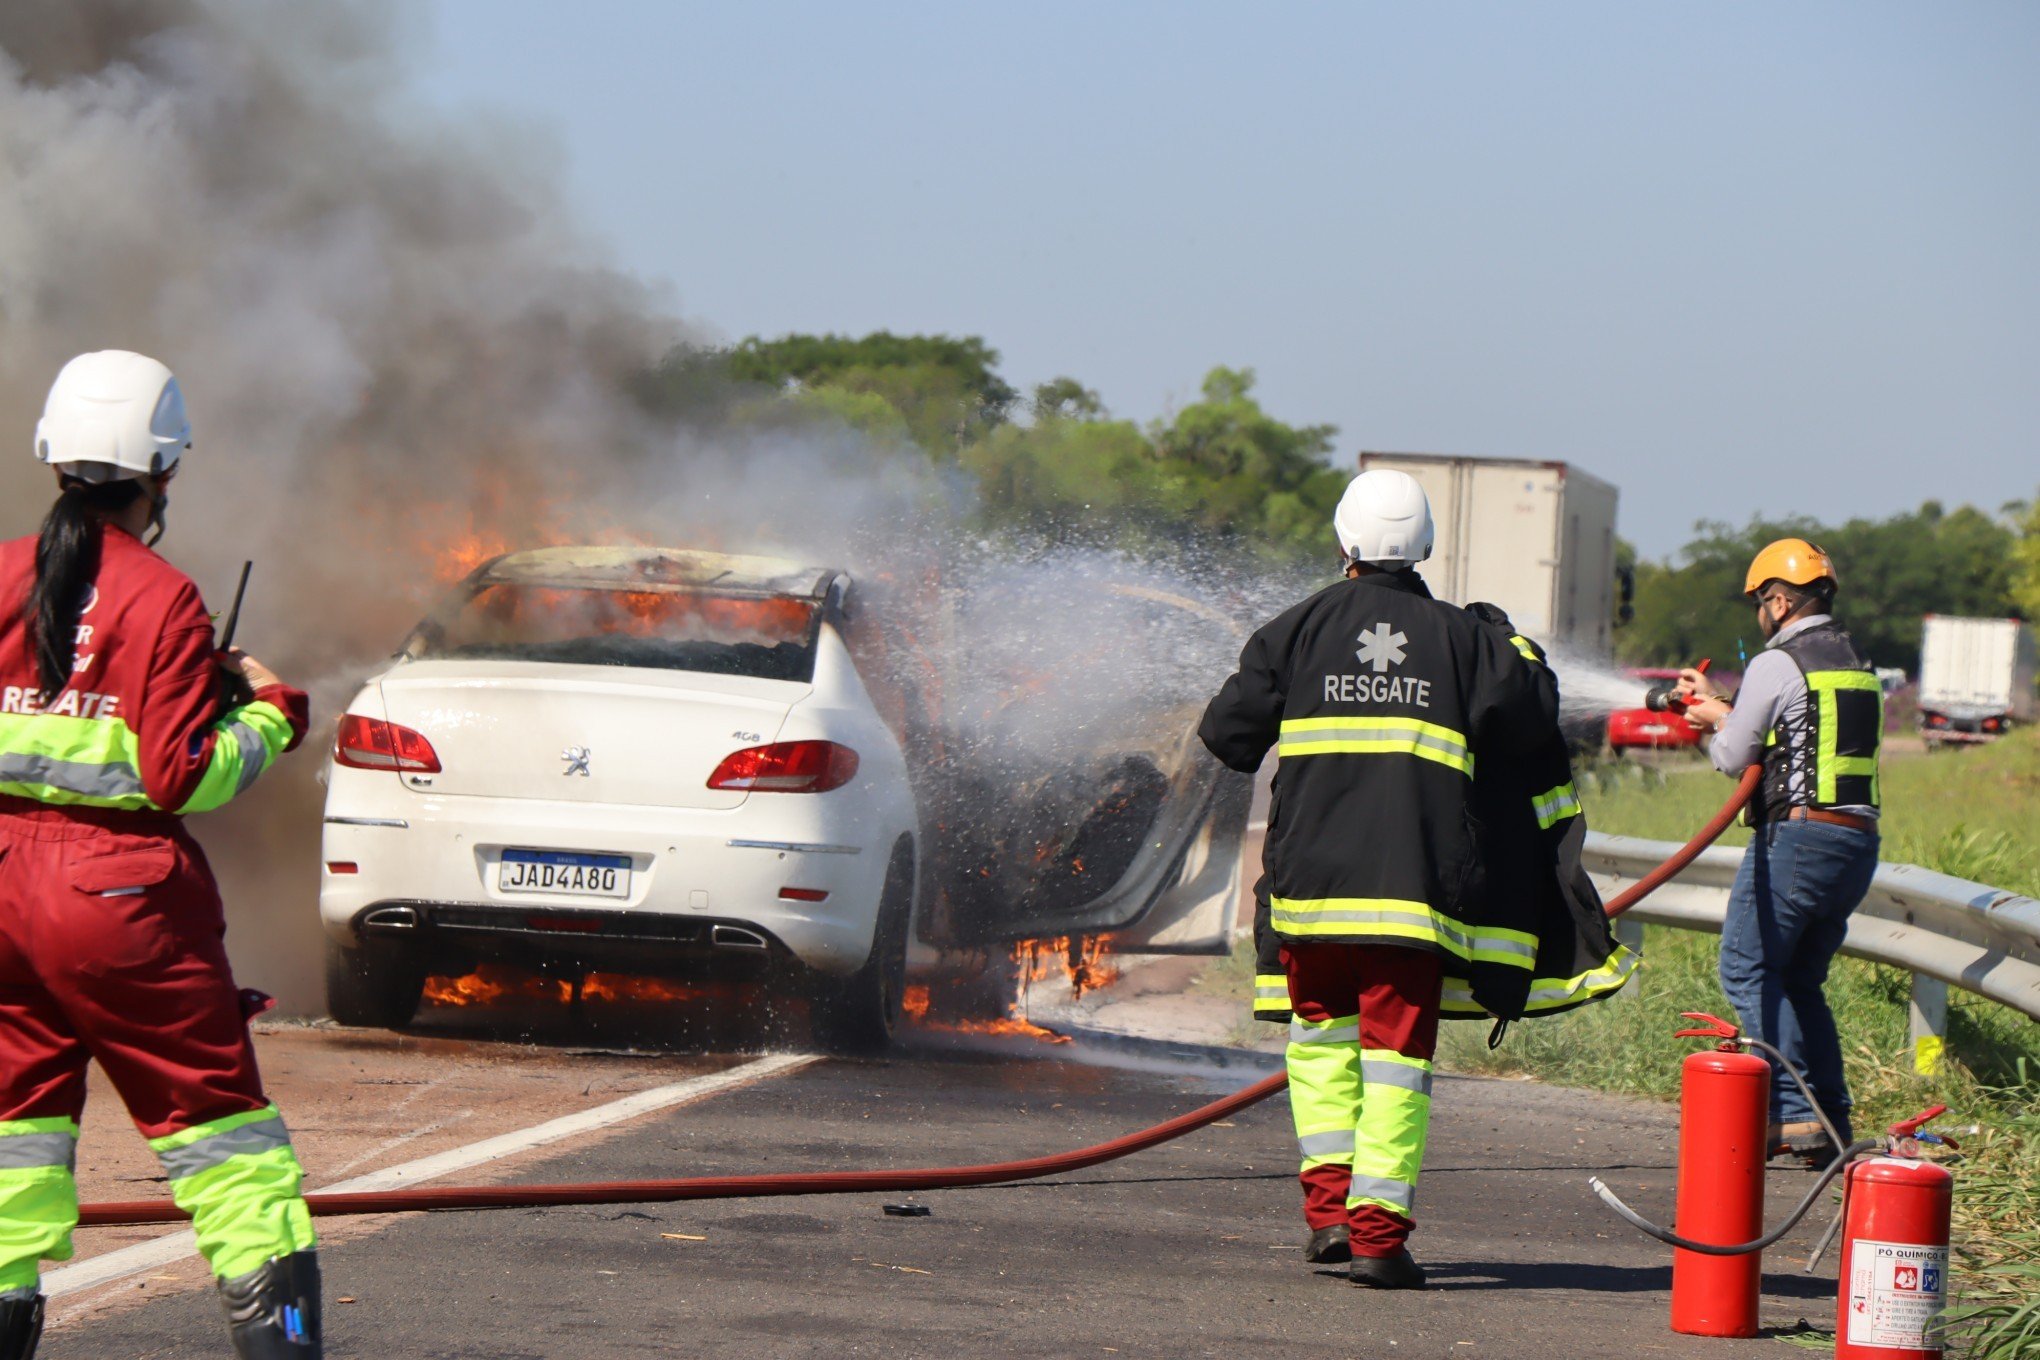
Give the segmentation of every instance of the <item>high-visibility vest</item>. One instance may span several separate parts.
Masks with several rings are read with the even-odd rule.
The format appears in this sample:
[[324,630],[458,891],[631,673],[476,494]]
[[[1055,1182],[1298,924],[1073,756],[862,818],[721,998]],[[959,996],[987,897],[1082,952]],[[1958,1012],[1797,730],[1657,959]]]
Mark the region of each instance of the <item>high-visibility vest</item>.
[[1879,807],[1878,763],[1883,725],[1883,692],[1875,673],[1843,629],[1830,622],[1810,627],[1775,646],[1800,667],[1809,695],[1802,716],[1781,720],[1770,735],[1763,758],[1764,774],[1759,806],[1753,808],[1753,820],[1770,821],[1786,819],[1791,808]]

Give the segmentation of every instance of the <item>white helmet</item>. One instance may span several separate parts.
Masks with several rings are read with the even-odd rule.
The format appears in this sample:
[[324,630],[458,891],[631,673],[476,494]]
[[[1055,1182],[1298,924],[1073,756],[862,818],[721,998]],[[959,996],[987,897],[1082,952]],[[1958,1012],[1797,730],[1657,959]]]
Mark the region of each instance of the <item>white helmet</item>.
[[1419,482],[1405,472],[1376,468],[1362,473],[1350,483],[1334,513],[1334,527],[1340,547],[1348,562],[1406,567],[1429,558],[1434,546],[1434,527],[1428,498]]
[[35,438],[36,457],[82,482],[101,483],[158,475],[174,468],[191,442],[191,430],[179,385],[170,370],[156,359],[128,351],[107,350],[78,355],[64,366],[51,387]]

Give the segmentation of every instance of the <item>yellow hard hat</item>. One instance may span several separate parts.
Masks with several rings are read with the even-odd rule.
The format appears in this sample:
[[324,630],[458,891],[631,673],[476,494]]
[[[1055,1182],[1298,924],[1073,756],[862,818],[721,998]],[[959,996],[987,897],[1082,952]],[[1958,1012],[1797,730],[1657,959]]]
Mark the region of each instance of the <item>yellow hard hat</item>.
[[1768,581],[1777,580],[1796,586],[1809,586],[1824,579],[1832,583],[1838,582],[1832,558],[1819,546],[1801,538],[1788,538],[1773,542],[1759,551],[1748,568],[1744,593],[1754,595]]

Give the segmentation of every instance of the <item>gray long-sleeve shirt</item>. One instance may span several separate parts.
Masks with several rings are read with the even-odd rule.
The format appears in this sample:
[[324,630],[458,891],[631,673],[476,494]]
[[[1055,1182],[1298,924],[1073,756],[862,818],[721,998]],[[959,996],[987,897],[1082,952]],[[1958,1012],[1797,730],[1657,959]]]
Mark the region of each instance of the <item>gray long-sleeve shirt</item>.
[[[1810,699],[1803,672],[1790,656],[1777,649],[1786,641],[1809,628],[1832,621],[1828,614],[1814,614],[1790,623],[1767,642],[1765,650],[1749,661],[1732,710],[1711,742],[1710,757],[1717,770],[1733,776],[1762,759],[1768,736],[1781,722],[1802,720]],[[1875,818],[1879,810],[1865,805],[1848,805],[1835,810]],[[1796,802],[1805,797],[1804,776],[1796,772],[1791,777],[1791,790]]]

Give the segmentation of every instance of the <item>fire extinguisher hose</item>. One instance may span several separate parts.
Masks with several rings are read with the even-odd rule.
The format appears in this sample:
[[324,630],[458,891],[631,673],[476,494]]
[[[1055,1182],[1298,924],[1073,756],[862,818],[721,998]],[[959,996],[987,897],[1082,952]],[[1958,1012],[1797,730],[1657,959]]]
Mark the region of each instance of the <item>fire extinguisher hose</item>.
[[[305,1197],[313,1216],[359,1215],[438,1210],[476,1210],[592,1204],[641,1203],[856,1192],[906,1192],[1007,1183],[1072,1172],[1137,1153],[1196,1130],[1276,1094],[1287,1086],[1287,1073],[1276,1073],[1221,1099],[1147,1129],[1092,1146],[1038,1158],[961,1167],[775,1174],[516,1186],[420,1188],[347,1194],[310,1194]],[[1702,832],[1656,870],[1607,904],[1608,915],[1620,914],[1679,871],[1722,832],[1755,790],[1760,771],[1754,766],[1743,777],[1734,794]],[[187,1216],[168,1199],[92,1203],[79,1207],[80,1226],[110,1226],[182,1222]]]
[[1680,1235],[1644,1218],[1629,1207],[1599,1177],[1590,1177],[1588,1183],[1598,1197],[1620,1217],[1648,1235],[1672,1246],[1705,1255],[1732,1256],[1762,1251],[1782,1238],[1812,1209],[1829,1186],[1855,1156],[1882,1147],[1879,1139],[1861,1139],[1851,1144],[1823,1170],[1802,1200],[1776,1228],[1749,1242],[1731,1245],[1703,1243]]

